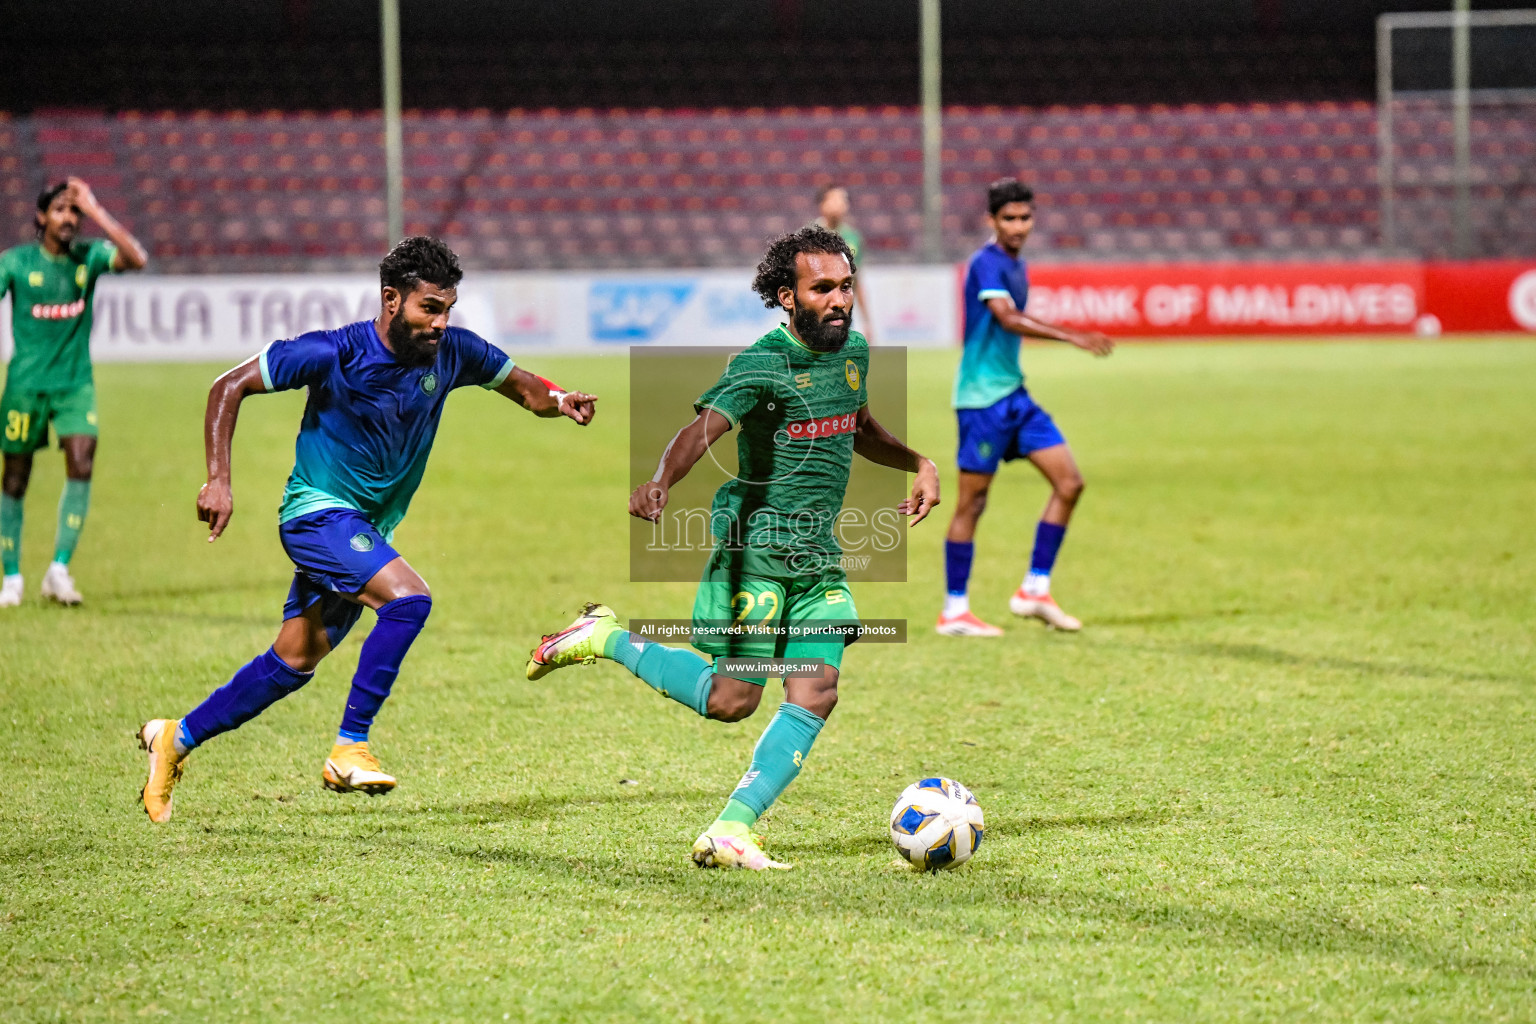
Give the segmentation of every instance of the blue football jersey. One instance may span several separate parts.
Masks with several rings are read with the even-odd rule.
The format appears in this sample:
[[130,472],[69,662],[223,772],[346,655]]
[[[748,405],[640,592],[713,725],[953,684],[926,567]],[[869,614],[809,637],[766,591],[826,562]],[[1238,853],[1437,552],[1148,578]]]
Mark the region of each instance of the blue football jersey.
[[1028,280],[1024,261],[1011,256],[994,241],[977,251],[968,262],[964,288],[964,347],[955,382],[953,404],[955,408],[986,408],[1023,386],[1024,378],[1019,359],[1021,339],[1000,324],[987,305],[987,300],[994,297],[1011,297],[1017,310],[1024,311],[1028,296]]
[[372,321],[360,321],[335,330],[317,331],[270,344],[258,358],[264,385],[268,391],[310,388],[296,444],[296,459],[280,506],[280,523],[326,507],[358,510],[388,541],[403,518],[423,475],[448,393],[461,386],[478,385],[492,390],[503,383],[515,364],[507,355],[472,332],[450,326],[439,341],[436,362],[426,367],[404,367],[381,341]]

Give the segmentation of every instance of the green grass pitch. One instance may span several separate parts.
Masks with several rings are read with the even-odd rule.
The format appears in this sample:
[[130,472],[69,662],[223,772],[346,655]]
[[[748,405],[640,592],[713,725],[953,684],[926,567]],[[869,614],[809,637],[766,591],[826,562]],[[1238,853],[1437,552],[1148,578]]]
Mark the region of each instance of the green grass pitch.
[[[738,778],[772,707],[740,726],[700,721],[609,665],[523,680],[528,646],[593,596],[629,615],[686,616],[692,587],[625,583],[626,365],[620,358],[529,359],[536,370],[603,395],[596,427],[539,421],[480,391],[455,397],[399,547],[434,587],[435,611],[373,736],[401,788],[387,798],[337,797],[319,783],[365,623],[308,688],[192,756],[170,826],[152,827],[136,804],[143,763],[130,734],[145,717],[181,714],[271,641],[289,577],[274,517],[302,398],[256,398],[241,415],[235,458],[236,518],[226,539],[210,547],[192,509],[202,475],[201,410],[215,367],[143,365],[99,369],[102,435],[92,511],[75,568],[88,605],[72,612],[37,603],[62,470],[56,452],[41,458],[27,510],[28,604],[0,614],[0,719],[7,769],[0,807],[0,1020],[509,1020],[1529,1020],[1536,1016],[1536,585],[1536,344],[1481,342],[1124,346],[1106,363],[1050,347],[1026,352],[1034,392],[1071,438],[1089,485],[1057,570],[1057,597],[1089,625],[1073,637],[1011,619],[1000,642],[934,637],[946,508],[913,535],[910,583],[856,587],[861,612],[913,622],[909,645],[857,645],[846,657],[842,701],[798,781],[766,819],[769,849],[797,866],[770,877],[697,871],[686,851]],[[978,857],[957,872],[925,877],[897,867],[885,818],[904,785],[931,772],[953,775],[977,791],[991,829]],[[1002,474],[980,535],[974,605],[999,623],[1024,567],[1044,485],[1018,465]],[[911,358],[912,440],[953,474],[948,351]]]

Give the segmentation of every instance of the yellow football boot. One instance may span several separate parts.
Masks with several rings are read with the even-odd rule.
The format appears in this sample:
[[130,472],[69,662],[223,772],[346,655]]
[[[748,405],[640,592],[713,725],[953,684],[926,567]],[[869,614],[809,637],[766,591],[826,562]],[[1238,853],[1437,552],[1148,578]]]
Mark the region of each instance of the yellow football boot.
[[173,739],[180,726],[180,720],[153,719],[145,723],[137,733],[140,746],[148,754],[148,776],[140,795],[143,806],[150,819],[157,823],[167,822],[172,816],[173,789],[183,774],[185,757],[177,752]]
[[335,744],[325,763],[323,771],[323,782],[326,788],[341,793],[358,791],[370,795],[380,795],[390,792],[396,785],[396,779],[381,770],[380,761],[370,752],[367,741],[348,744]]

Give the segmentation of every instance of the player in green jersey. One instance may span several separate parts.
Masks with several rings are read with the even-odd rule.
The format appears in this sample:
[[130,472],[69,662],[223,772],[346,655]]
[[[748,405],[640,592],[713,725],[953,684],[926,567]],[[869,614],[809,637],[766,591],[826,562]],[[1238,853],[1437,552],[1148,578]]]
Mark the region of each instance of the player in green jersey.
[[[857,617],[832,527],[842,507],[853,456],[917,474],[910,496],[897,507],[915,526],[939,501],[936,466],[886,431],[871,415],[867,402],[868,350],[864,337],[851,331],[856,267],[848,244],[832,231],[812,225],[773,241],[753,284],[768,306],[782,307],[789,319],[732,359],[721,378],[694,403],[695,418],[667,446],[654,477],[631,495],[628,512],[638,518],[658,522],[673,487],[726,432],[738,428],[738,473],[716,492],[710,516],[716,545],[699,585],[693,612],[694,645],[708,655],[810,662],[784,671],[785,699],[756,745],[750,766],[714,823],[694,842],[692,858],[703,867],[786,868],[763,853],[752,826],[794,779],[836,702],[842,651]],[[616,661],[659,692],[705,717],[732,723],[752,715],[761,699],[766,676],[727,674],[690,651],[647,641],[621,628],[612,609],[590,603],[572,625],[541,640],[526,666],[529,679],[538,679],[553,669],[607,658]],[[722,631],[734,622],[742,632]]]
[[[851,203],[845,186],[833,183],[825,185],[819,189],[816,197],[818,217],[814,223],[838,234],[848,244],[853,261],[857,264],[862,257],[864,244],[863,236],[847,218]],[[870,322],[869,307],[857,277],[854,283],[855,309],[859,310],[866,340],[873,344],[874,340]]]
[[[38,241],[0,252],[0,298],[11,293],[14,349],[0,402],[0,451],[5,459],[0,497],[0,561],[3,565],[0,607],[19,605],[24,589],[20,560],[23,506],[35,452],[47,445],[50,425],[66,458],[66,481],[59,507],[54,559],[43,576],[42,596],[69,606],[82,601],[68,568],[87,513],[98,428],[89,344],[95,284],[102,273],[142,269],[147,255],[135,237],[104,210],[86,182],[74,177],[43,191],[38,197],[36,219]],[[106,233],[107,239],[78,239],[82,217],[91,217]]]

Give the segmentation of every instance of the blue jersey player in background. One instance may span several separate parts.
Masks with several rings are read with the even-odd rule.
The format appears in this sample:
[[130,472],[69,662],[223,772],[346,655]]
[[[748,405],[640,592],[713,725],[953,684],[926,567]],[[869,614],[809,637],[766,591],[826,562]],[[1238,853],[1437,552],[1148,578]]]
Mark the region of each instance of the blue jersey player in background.
[[368,732],[431,608],[429,587],[390,544],[421,479],[449,391],[474,385],[497,391],[542,418],[564,415],[585,426],[595,415],[595,396],[562,390],[523,369],[479,336],[448,324],[462,274],[455,254],[437,238],[413,237],[399,242],[380,264],[382,308],[377,319],[279,341],[218,379],[210,391],[205,427],[208,480],[197,497],[198,518],[210,525],[210,541],[218,539],[231,518],[230,452],[239,405],[249,395],[308,387],[308,398],[296,445],[296,460],[279,511],[281,541],[296,569],[273,647],[250,662],[181,720],[151,719],[138,734],[149,756],[149,775],[141,796],[146,813],[156,823],[170,820],[173,791],[190,751],[218,734],[235,729],[310,680],[318,663],[337,646],[367,606],[378,620],[364,643],[337,738],[323,769],[324,785],[339,792],[386,793],[397,784],[368,749]]
[[1020,364],[1020,338],[1025,336],[1062,341],[1102,357],[1111,353],[1114,343],[1102,333],[1073,331],[1032,318],[1025,313],[1028,291],[1027,269],[1019,253],[1033,226],[1033,192],[1014,178],[993,182],[988,189],[989,220],[995,239],[970,257],[964,286],[965,320],[964,347],[953,394],[959,429],[957,505],[946,538],[946,599],[936,627],[939,634],[962,636],[999,636],[1002,630],[981,620],[969,608],[968,581],[974,553],[974,535],[999,463],[1027,457],[1044,475],[1053,490],[1038,525],[1028,573],[1008,604],[1013,614],[1040,619],[1054,628],[1077,631],[1082,624],[1057,606],[1050,593],[1050,576],[1071,515],[1084,485],[1074,458],[1049,414],[1030,399]]

